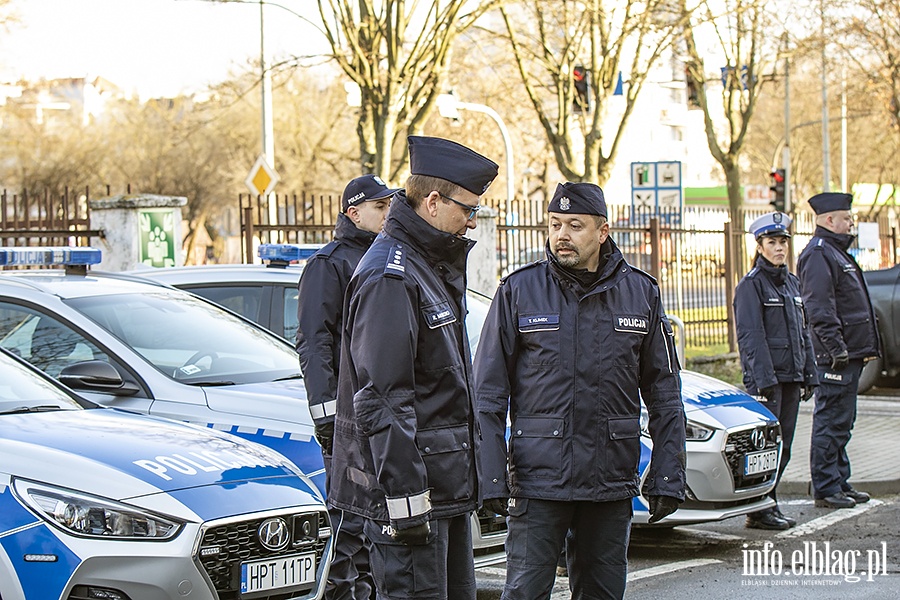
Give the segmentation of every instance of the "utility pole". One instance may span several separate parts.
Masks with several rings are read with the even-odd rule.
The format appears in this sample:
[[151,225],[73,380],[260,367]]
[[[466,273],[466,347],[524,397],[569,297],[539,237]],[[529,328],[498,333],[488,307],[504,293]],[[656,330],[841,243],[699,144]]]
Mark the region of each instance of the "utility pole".
[[790,77],[789,79],[790,68],[787,33],[785,34],[784,41],[784,89],[785,93],[784,106],[784,136],[785,142],[782,154],[782,163],[785,175],[784,188],[784,211],[789,214],[793,212],[793,204],[791,190],[792,177],[791,172],[790,129]]
[[[266,163],[274,170],[275,166],[274,139],[274,132],[272,112],[272,89],[271,74],[266,57],[264,29],[264,0],[260,0],[260,54],[261,76],[261,130],[262,150]],[[278,222],[277,203],[270,193],[266,199],[268,207],[269,224],[273,225]]]
[[821,32],[822,46],[821,50],[822,58],[822,68],[821,72],[822,84],[822,102],[823,150],[823,192],[830,192],[830,146],[828,120],[827,67],[825,28],[825,15],[824,0],[820,0]]

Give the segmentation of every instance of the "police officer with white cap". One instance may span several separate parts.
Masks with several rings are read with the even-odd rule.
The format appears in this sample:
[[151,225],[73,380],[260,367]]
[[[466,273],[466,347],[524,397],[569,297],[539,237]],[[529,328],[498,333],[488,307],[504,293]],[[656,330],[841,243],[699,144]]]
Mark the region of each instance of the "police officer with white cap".
[[[674,512],[684,497],[685,421],[671,327],[664,313],[656,280],[628,264],[609,234],[606,203],[601,188],[589,183],[560,183],[548,207],[549,235],[545,259],[518,269],[501,281],[485,322],[474,362],[478,416],[482,433],[481,478],[485,508],[508,516],[506,585],[503,600],[546,599],[550,595],[561,550],[565,542],[572,598],[620,598],[624,596],[633,499],[641,493],[639,476],[641,397],[646,405],[654,451],[644,485],[653,524]],[[511,423],[509,443],[506,438],[507,417]]]
[[475,227],[480,198],[499,171],[496,163],[460,144],[440,138],[409,136],[410,172],[405,191],[396,193],[382,231],[358,265],[346,292],[332,468],[342,475],[331,480],[329,501],[338,508],[365,516],[365,533],[372,542],[371,564],[379,598],[474,600],[476,593],[469,517],[479,501],[475,449],[479,441],[475,423],[470,354],[465,324],[466,260],[474,242],[464,235]]
[[860,268],[848,251],[855,238],[852,232],[854,223],[851,211],[852,196],[846,193],[826,192],[814,196],[808,201],[816,215],[815,235],[800,255],[798,265],[802,296],[809,320],[820,385],[816,393],[811,440],[810,465],[815,506],[833,508],[850,508],[871,499],[867,493],[855,490],[848,481],[851,474],[846,448],[856,415],[858,381],[865,361],[880,356],[879,336],[867,287]]
[[[381,229],[393,195],[398,189],[390,188],[377,175],[367,174],[351,180],[343,190],[341,208],[334,231],[334,239],[309,259],[299,280],[297,349],[307,394],[309,409],[315,425],[315,435],[322,447],[327,479],[332,477],[331,460],[340,351],[344,292],[358,263]],[[335,537],[334,551],[325,594],[326,600],[368,600],[374,587],[369,566],[369,544],[364,535],[362,517],[332,507],[330,511]]]
[[[743,371],[744,385],[751,394],[762,396],[767,407],[780,420],[782,431],[782,453],[776,476],[776,487],[789,461],[801,398],[808,401],[818,383],[813,352],[801,296],[799,279],[789,271],[786,264],[789,248],[791,218],[782,212],[772,212],[759,217],[749,227],[757,242],[756,255],[753,268],[738,283],[733,300],[738,344]],[[774,530],[787,529],[796,525],[796,520],[784,515],[776,503],[776,507],[752,513],[746,517],[746,527]],[[771,496],[776,499],[774,487]]]

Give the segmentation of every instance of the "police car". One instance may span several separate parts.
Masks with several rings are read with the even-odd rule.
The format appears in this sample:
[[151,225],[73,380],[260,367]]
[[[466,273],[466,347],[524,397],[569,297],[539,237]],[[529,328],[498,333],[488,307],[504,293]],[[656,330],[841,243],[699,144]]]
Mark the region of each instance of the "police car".
[[105,598],[111,600],[169,599],[282,598],[321,598],[331,551],[331,529],[322,497],[315,485],[282,456],[262,446],[204,428],[101,408],[75,395],[11,354],[0,350],[0,596],[5,600],[32,600]]
[[[715,521],[756,511],[775,505],[768,494],[774,487],[781,447],[780,426],[775,416],[753,397],[727,383],[685,369],[682,373],[682,398],[688,420],[687,437],[687,499],[676,512],[653,526],[669,526]],[[302,272],[302,262],[314,252],[314,246],[298,248],[288,244],[264,245],[259,246],[259,254],[268,265],[234,265],[194,266],[134,271],[142,275],[201,295],[239,312],[242,307],[253,306],[253,311],[244,314],[288,340],[293,340],[297,329],[297,283]],[[473,355],[476,349],[491,300],[471,290],[467,298],[467,326]],[[480,515],[481,529],[485,536],[505,529],[505,523],[482,511]],[[634,499],[634,524],[645,525],[649,518],[648,503],[642,495]],[[643,478],[648,471],[652,444],[648,433],[644,427],[640,469]]]

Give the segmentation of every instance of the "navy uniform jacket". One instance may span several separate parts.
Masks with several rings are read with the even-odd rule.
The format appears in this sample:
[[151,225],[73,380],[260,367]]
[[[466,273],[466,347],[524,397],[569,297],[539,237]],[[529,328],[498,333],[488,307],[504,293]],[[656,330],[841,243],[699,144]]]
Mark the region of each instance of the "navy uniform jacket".
[[853,258],[846,252],[853,240],[853,236],[837,234],[818,226],[814,236],[801,253],[797,263],[803,300],[811,327],[811,334],[817,365],[830,366],[833,357],[846,350],[850,359],[861,359],[880,356],[880,346],[874,313],[861,269]]
[[788,271],[786,266],[777,267],[759,256],[753,269],[742,278],[735,290],[734,308],[737,337],[743,372],[745,386],[751,394],[780,383],[798,382],[808,386],[818,384],[814,354],[808,332],[808,325],[800,292],[799,279]]
[[[670,324],[664,314],[656,281],[650,276],[628,265],[611,239],[611,252],[598,280],[586,289],[547,252],[548,259],[523,267],[501,281],[482,331],[475,359],[476,393],[479,423],[482,431],[481,482],[483,498],[513,497],[568,501],[613,501],[639,495],[640,425],[640,393],[649,411],[649,428],[654,447],[647,483],[647,495],[663,495],[684,499],[685,422],[678,365]],[[511,427],[508,447],[504,436],[508,411]]]
[[477,489],[474,405],[471,384],[471,361],[465,324],[466,257],[474,242],[437,230],[416,214],[402,192],[395,195],[383,230],[359,264],[347,290],[334,445],[333,472],[329,500],[336,507],[403,528],[421,524],[430,518],[446,518],[468,513],[477,506]]
[[376,234],[360,229],[344,214],[339,214],[335,230],[335,239],[317,252],[307,263],[302,273],[298,287],[298,329],[296,343],[312,418],[317,423],[333,421],[336,403],[338,369],[339,365],[344,294],[356,266],[375,238]]

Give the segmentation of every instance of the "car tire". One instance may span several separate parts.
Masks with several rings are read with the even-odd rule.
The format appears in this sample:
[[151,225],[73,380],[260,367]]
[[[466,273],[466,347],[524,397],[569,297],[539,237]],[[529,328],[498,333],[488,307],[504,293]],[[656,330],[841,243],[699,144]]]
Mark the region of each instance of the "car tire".
[[883,359],[880,357],[869,361],[865,364],[860,376],[858,384],[857,393],[860,394],[864,393],[874,386],[881,377],[883,363]]

